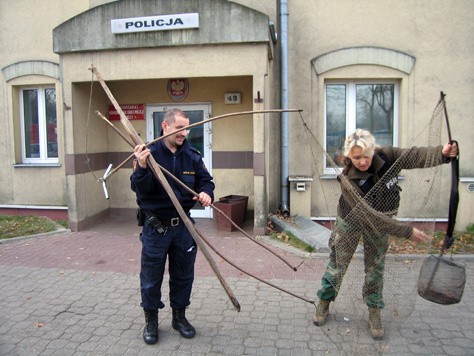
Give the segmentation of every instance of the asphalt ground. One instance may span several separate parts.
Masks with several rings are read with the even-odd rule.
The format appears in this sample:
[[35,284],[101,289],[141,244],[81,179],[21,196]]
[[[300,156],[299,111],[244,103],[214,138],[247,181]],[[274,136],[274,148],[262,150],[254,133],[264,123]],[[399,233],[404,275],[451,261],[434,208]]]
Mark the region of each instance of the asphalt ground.
[[[147,346],[142,339],[144,319],[140,304],[139,278],[140,254],[139,228],[133,221],[120,217],[112,217],[106,221],[88,230],[74,233],[65,231],[33,237],[13,239],[0,245],[0,355],[328,355],[386,355],[474,355],[474,279],[472,275],[474,258],[468,255],[456,260],[466,266],[467,281],[461,303],[447,306],[430,302],[409,291],[404,302],[409,312],[396,322],[388,312],[382,314],[387,336],[381,341],[372,340],[367,329],[366,308],[356,300],[349,304],[335,301],[328,324],[321,328],[313,325],[312,318],[315,311],[314,299],[328,260],[328,254],[308,255],[266,238],[258,238],[260,242],[298,268],[296,272],[268,251],[238,232],[218,231],[212,220],[197,220],[196,226],[215,248],[229,260],[262,280],[257,280],[234,268],[212,251],[215,260],[241,307],[240,313],[235,309],[200,251],[198,256],[191,304],[187,310],[187,317],[198,330],[195,339],[184,339],[171,326],[171,312],[168,301],[168,276],[164,280],[163,291],[165,307],[159,314],[159,343]],[[417,268],[405,269],[407,258],[400,256],[392,261],[394,268],[404,273],[405,280],[416,280]],[[343,284],[348,291],[355,290],[362,273],[354,262],[355,271],[347,274]],[[385,296],[407,284],[403,283],[385,291]],[[253,227],[245,224],[245,230],[250,233]],[[285,290],[273,288],[265,281]],[[351,308],[365,310],[356,313]]]

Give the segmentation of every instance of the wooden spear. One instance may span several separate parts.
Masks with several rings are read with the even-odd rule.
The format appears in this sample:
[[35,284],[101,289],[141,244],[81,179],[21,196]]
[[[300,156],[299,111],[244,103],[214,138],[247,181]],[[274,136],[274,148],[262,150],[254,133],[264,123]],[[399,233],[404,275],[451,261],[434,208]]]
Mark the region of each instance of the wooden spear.
[[[222,119],[234,116],[238,116],[251,114],[270,113],[295,112],[302,112],[302,109],[266,109],[268,110],[247,111],[231,113],[220,115],[207,119],[188,125],[168,134],[160,136],[149,142],[144,145],[147,147],[163,139],[176,134],[182,131],[191,129],[191,128],[205,124],[213,121]],[[106,179],[114,174],[126,164],[130,159],[135,158],[133,153],[129,156],[107,175],[105,178]],[[98,114],[101,118],[107,120],[102,114]],[[109,120],[108,124],[113,125]],[[122,136],[123,134],[119,131]]]
[[[268,251],[272,254],[278,258],[295,271],[297,271],[297,267],[292,265],[285,259],[254,238],[253,238],[248,234],[229,217],[220,209],[213,204],[209,206],[220,214],[226,219],[243,234],[252,241]],[[160,165],[158,164],[159,168],[169,177],[175,181],[180,186],[195,196],[198,196],[198,193],[193,190],[186,185],[170,172]],[[134,147],[133,143],[111,122],[98,111],[95,113],[103,120],[120,136],[131,146]],[[225,261],[231,264],[228,260],[224,258]],[[213,249],[208,243],[209,246]]]
[[[168,182],[162,172],[153,156],[149,155],[147,161],[147,163],[155,176],[168,194],[182,220],[198,246],[213,270],[217,277],[237,311],[240,311],[240,305],[233,292],[225,280],[212,257],[207,249],[205,243],[197,232],[194,225],[189,218],[182,207]],[[142,145],[144,143],[116,100],[98,71],[93,65],[90,69],[98,80],[120,116],[120,121],[129,135],[135,145]]]

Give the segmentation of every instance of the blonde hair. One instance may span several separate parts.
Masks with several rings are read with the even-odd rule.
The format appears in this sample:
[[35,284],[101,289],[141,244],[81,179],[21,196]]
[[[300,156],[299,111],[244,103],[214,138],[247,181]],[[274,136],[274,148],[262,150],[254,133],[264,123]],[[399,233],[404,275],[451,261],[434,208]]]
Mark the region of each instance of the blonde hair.
[[357,129],[354,133],[348,136],[345,141],[344,148],[344,153],[343,151],[344,156],[348,157],[353,147],[357,146],[361,148],[364,154],[368,156],[373,156],[376,147],[375,138],[368,130]]

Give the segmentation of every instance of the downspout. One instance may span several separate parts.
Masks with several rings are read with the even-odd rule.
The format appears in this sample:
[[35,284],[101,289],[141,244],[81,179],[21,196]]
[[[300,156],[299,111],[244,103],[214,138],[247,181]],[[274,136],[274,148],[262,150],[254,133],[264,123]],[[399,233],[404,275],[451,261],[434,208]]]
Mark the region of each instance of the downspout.
[[[281,51],[281,109],[288,109],[288,15],[287,0],[280,0],[280,19]],[[281,115],[281,121],[280,125],[281,129],[281,213],[285,216],[290,216],[288,198],[289,194],[288,187],[289,168],[288,147],[288,112],[283,112]]]

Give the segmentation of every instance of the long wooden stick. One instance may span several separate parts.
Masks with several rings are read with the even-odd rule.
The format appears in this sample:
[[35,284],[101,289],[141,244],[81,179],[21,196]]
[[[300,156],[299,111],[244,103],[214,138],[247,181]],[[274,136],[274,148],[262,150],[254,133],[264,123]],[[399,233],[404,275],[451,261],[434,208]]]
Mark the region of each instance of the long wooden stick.
[[249,272],[241,268],[235,264],[227,260],[218,250],[214,248],[203,234],[197,229],[196,229],[198,233],[202,238],[214,252],[232,266],[241,272],[255,279],[276,289],[302,300],[311,304],[315,304],[315,301],[306,298],[274,284],[256,276]]
[[[194,225],[189,218],[182,207],[168,182],[162,172],[153,156],[149,155],[147,161],[148,165],[154,174],[167,193],[181,218],[203,254],[222,285],[235,308],[240,312],[240,305],[233,292],[225,280],[212,257],[207,249],[205,243],[197,232]],[[96,68],[92,66],[90,69],[98,80],[120,116],[120,120],[125,129],[129,134],[131,139],[135,145],[140,145],[144,143],[116,100],[100,74]]]
[[[297,271],[297,267],[293,266],[284,258],[273,251],[265,245],[253,238],[248,234],[229,217],[220,209],[213,204],[209,206],[220,214],[226,219],[243,234],[252,241],[268,251],[275,256],[281,260],[291,268],[295,271]],[[184,189],[186,190],[195,196],[198,196],[198,193],[191,189],[165,168],[158,164],[159,168],[168,176]],[[111,122],[106,118],[98,111],[96,111],[97,115],[107,122],[108,125],[128,143],[133,147],[133,143],[126,138],[120,130]],[[226,262],[230,263],[227,259],[223,258]]]
[[[304,301],[309,303],[314,304],[314,300],[311,300],[299,295],[256,276],[240,267],[228,259],[214,247],[206,237],[196,228],[196,231],[207,245],[221,258],[226,262],[241,272],[267,285]],[[270,252],[296,271],[298,269],[290,265],[284,258],[280,256],[263,244],[253,238],[242,229],[229,217],[220,209],[213,204],[209,205],[219,213],[248,238]],[[183,188],[195,196],[198,196],[198,194],[182,182],[175,176],[165,168],[158,164],[161,170]],[[133,143],[125,137],[121,131],[110,121],[98,111],[95,113],[102,119],[121,137],[131,146],[133,147]]]
[[[94,112],[112,128],[119,136],[123,139],[133,148],[135,147],[133,142],[122,133],[116,126],[101,113],[98,111]],[[134,156],[134,154],[131,155]]]
[[[180,132],[186,130],[188,130],[194,127],[198,126],[217,120],[234,116],[248,115],[250,114],[271,113],[294,112],[302,112],[302,109],[270,109],[266,110],[252,111],[247,111],[231,113],[220,115],[191,124],[177,130],[171,133],[158,137],[144,145],[147,147],[163,139]],[[114,174],[121,168],[130,160],[134,157],[133,153],[129,156],[113,170],[107,175],[106,179]],[[106,118],[101,115],[101,118]]]

